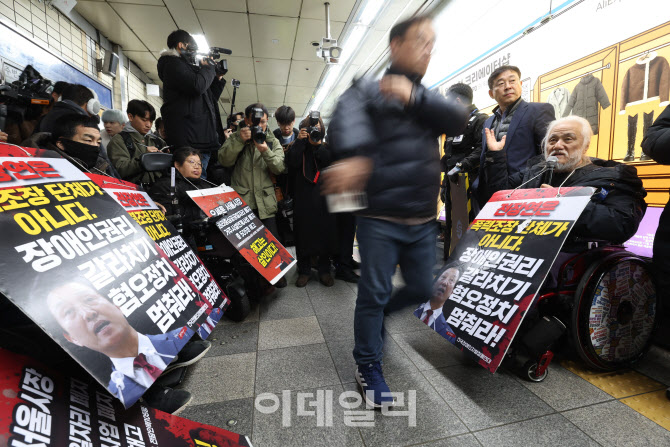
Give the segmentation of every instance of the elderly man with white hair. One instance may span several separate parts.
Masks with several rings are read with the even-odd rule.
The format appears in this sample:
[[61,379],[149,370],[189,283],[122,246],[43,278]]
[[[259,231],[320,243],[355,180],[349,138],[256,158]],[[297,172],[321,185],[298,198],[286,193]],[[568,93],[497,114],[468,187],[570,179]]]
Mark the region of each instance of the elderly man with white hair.
[[[522,186],[523,188],[591,186],[597,190],[572,230],[570,237],[571,243],[564,245],[564,251],[579,251],[587,248],[587,241],[605,241],[616,244],[625,242],[635,234],[646,209],[645,197],[646,193],[634,167],[617,162],[590,157],[586,154],[593,134],[589,122],[583,118],[576,116],[569,116],[554,121],[549,124],[543,143],[543,153],[529,160],[524,171],[508,176],[506,165],[506,149],[489,134],[487,136],[489,150],[487,154],[487,183],[489,196],[499,190],[512,189]],[[547,178],[542,172],[546,166],[546,158],[554,155],[558,161],[549,185],[545,183]]]

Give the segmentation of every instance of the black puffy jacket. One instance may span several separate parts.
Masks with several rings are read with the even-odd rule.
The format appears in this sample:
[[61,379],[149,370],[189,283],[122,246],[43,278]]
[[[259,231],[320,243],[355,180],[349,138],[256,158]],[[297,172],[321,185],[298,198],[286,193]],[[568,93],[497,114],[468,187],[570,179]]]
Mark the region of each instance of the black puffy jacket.
[[161,114],[164,121],[168,145],[177,146],[189,146],[204,152],[211,152],[220,148],[217,126],[218,107],[217,103],[225,85],[216,79],[215,68],[207,65],[197,66],[190,64],[175,50],[167,50],[162,52],[158,62],[158,74],[163,83],[163,96],[164,102],[161,108]]
[[[647,208],[644,199],[646,192],[636,170],[633,166],[591,157],[592,163],[579,168],[565,180],[564,187],[583,186],[606,190],[606,195],[603,200],[601,195],[595,194],[578,219],[570,234],[570,238],[585,241],[606,241],[617,244],[627,241],[635,234]],[[490,151],[486,154],[494,161],[486,164],[487,184],[489,197],[497,191],[515,188],[527,182],[523,187],[527,189],[539,188],[543,182],[543,175],[538,175],[544,168],[544,157],[540,155],[529,159],[526,170],[507,176],[506,150]],[[561,186],[555,176],[551,186]]]
[[194,220],[198,220],[207,217],[195,202],[190,197],[186,192],[201,189],[206,189],[212,186],[200,179],[190,179],[187,181],[177,170],[175,177],[175,193],[178,200],[178,209],[173,205],[170,195],[170,176],[165,176],[160,178],[152,184],[148,192],[151,198],[165,207],[167,215],[173,215],[178,212],[184,217],[184,224]]
[[442,133],[451,136],[460,135],[465,130],[468,111],[462,106],[448,101],[436,91],[428,90],[417,81],[414,82],[413,103],[404,107],[399,101],[386,99],[380,94],[378,81],[360,79],[340,97],[328,128],[333,160],[359,155],[371,158],[374,164],[373,171],[367,185],[368,207],[362,212],[367,216],[410,218],[421,218],[435,216],[440,185],[440,160],[438,138]]
[[641,145],[644,152],[659,164],[670,165],[670,106],[667,106],[649,129],[643,139]]

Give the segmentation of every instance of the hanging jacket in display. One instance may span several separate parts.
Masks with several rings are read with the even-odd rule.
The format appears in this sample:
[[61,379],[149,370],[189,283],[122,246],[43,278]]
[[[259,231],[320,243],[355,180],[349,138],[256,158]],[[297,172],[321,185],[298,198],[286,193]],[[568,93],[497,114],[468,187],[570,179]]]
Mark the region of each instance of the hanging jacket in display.
[[565,110],[568,104],[570,93],[565,87],[559,87],[551,92],[547,100],[547,103],[553,106],[556,117],[562,117]]
[[567,116],[571,114],[585,118],[590,124],[594,135],[598,135],[598,129],[599,105],[604,109],[608,108],[611,104],[607,94],[600,80],[595,77],[591,74],[587,74],[582,78],[573,91],[571,95],[566,108],[562,116]]
[[627,71],[624,77],[621,89],[621,95],[620,110],[624,110],[628,104],[637,101],[645,100],[650,98],[659,97],[661,102],[665,102],[669,100],[670,90],[670,65],[664,57],[658,56],[654,53],[650,53],[637,59],[636,63]]

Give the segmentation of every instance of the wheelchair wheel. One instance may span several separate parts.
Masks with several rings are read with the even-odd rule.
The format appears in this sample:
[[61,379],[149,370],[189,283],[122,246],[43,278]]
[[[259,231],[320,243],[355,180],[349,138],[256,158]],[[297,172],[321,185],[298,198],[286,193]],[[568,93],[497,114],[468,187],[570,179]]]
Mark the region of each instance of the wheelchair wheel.
[[249,297],[247,296],[242,278],[236,278],[236,279],[228,283],[225,287],[226,294],[231,302],[224,315],[231,320],[237,322],[243,321],[248,315],[251,309]]
[[523,368],[523,372],[526,379],[533,382],[541,382],[547,377],[549,369],[547,367],[543,374],[539,376],[535,375],[538,367],[538,363],[533,360],[529,360],[524,364]]
[[641,359],[650,345],[656,314],[656,291],[645,261],[626,251],[619,251],[611,254],[591,264],[585,272],[577,287],[572,315],[571,334],[577,352],[590,368],[602,370],[613,370],[629,366]]

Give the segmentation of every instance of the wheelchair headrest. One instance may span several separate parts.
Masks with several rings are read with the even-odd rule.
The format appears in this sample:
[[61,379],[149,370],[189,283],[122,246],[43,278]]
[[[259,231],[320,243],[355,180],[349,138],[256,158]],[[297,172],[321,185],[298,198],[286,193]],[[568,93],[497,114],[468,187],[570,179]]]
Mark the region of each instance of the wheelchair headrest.
[[159,152],[149,152],[141,155],[140,160],[142,166],[144,170],[149,171],[159,171],[167,169],[173,166],[173,158],[172,154],[163,153]]

